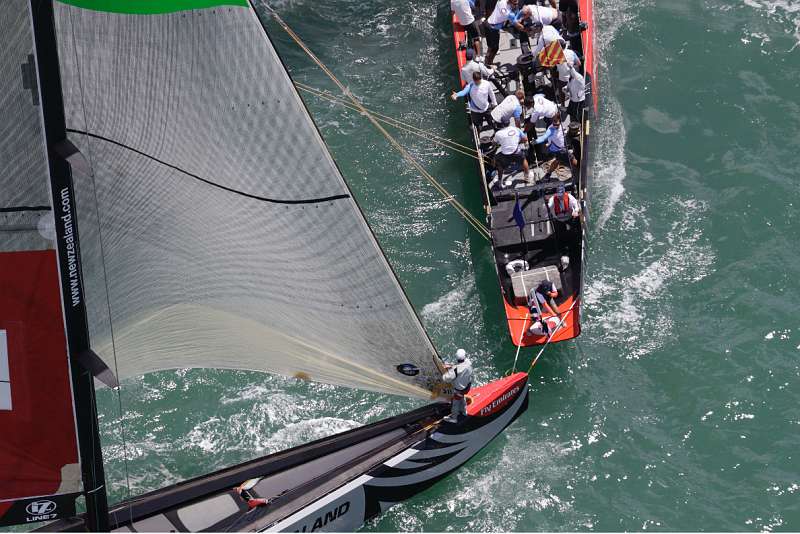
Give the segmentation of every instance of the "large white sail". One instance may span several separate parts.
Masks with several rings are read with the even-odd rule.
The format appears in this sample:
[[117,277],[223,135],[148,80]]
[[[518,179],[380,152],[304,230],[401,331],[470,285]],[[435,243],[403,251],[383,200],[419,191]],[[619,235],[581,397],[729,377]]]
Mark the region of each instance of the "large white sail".
[[54,5],[68,137],[78,147],[86,164],[73,166],[84,280],[92,347],[122,379],[160,369],[194,367],[253,369],[364,389],[429,398],[441,379],[441,362],[315,128],[250,3],[240,1],[186,0],[162,1],[61,0]]

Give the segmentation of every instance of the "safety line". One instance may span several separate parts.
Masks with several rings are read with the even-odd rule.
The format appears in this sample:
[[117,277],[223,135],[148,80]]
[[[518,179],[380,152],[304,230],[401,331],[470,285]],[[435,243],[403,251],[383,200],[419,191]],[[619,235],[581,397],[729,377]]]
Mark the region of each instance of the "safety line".
[[379,122],[335,75],[313,52],[297,34],[289,27],[272,7],[266,4],[262,4],[273,16],[276,21],[281,27],[309,57],[331,80],[342,92],[347,98],[373,125],[411,165],[439,191],[447,202],[456,209],[468,223],[472,225],[481,236],[488,240],[490,236],[489,231],[483,223],[473,215],[444,188]]
[[[518,359],[519,354],[522,346],[521,343],[525,333],[528,319],[530,315],[530,308],[528,308],[522,327],[519,339],[517,344],[517,348],[512,369],[512,375],[516,370],[516,366]],[[524,275],[521,279],[523,287],[523,292],[528,299],[528,295]]]
[[578,301],[576,297],[572,304],[569,308],[556,326],[553,330],[549,335],[545,343],[537,355],[533,360],[529,368],[528,373],[530,373],[536,363],[544,351],[551,341],[556,332],[558,331]]

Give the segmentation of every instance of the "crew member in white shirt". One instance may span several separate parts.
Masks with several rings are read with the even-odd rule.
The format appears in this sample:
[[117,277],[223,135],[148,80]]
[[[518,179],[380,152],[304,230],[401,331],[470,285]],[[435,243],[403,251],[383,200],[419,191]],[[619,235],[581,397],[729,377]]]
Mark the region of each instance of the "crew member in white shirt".
[[480,131],[483,123],[486,122],[491,126],[493,125],[490,113],[492,107],[497,105],[496,98],[491,84],[487,81],[482,80],[480,72],[475,71],[472,76],[472,81],[468,84],[460,91],[451,93],[451,99],[455,101],[459,97],[463,97],[469,94],[469,108],[472,124]]
[[521,143],[527,142],[527,136],[522,130],[513,125],[509,125],[495,132],[494,141],[498,146],[495,156],[495,166],[497,170],[497,179],[502,183],[503,175],[506,169],[513,164],[521,165],[526,180],[531,180],[532,178],[527,160],[525,156],[525,150]]
[[473,371],[472,363],[466,356],[466,351],[462,349],[458,349],[456,353],[456,365],[450,365],[446,366],[446,371],[442,376],[442,380],[453,385],[453,395],[451,407],[451,414],[444,418],[445,421],[451,423],[458,423],[460,416],[467,416],[466,394],[470,391],[472,383]]
[[553,102],[545,97],[542,93],[534,95],[532,112],[529,119],[531,125],[534,125],[540,119],[544,119],[549,123],[558,112],[558,106]]
[[457,22],[463,27],[467,33],[468,39],[471,42],[476,55],[480,58],[481,44],[480,30],[478,22],[473,14],[474,0],[450,0],[451,9],[455,14]]
[[569,81],[570,75],[570,69],[573,68],[577,70],[581,68],[581,62],[576,52],[569,47],[568,43],[563,51],[566,60],[557,66],[559,80],[565,84]]
[[463,83],[469,84],[472,79],[473,72],[480,72],[483,79],[489,79],[494,74],[493,70],[489,69],[482,63],[475,59],[475,52],[471,49],[466,49],[466,57],[467,61],[460,71]]
[[525,26],[537,21],[544,25],[553,25],[554,22],[558,22],[560,18],[558,10],[554,8],[528,4],[521,8],[519,21]]
[[525,95],[523,89],[518,89],[514,95],[509,95],[492,110],[491,116],[495,124],[502,125],[508,124],[513,117],[515,123],[518,128],[522,126],[521,122],[522,118]]
[[562,48],[565,43],[556,29],[551,25],[544,25],[540,22],[536,21],[531,25],[529,32],[532,44],[531,49],[532,53],[538,64],[538,55],[545,47],[558,40],[562,41]]
[[570,68],[570,78],[565,89],[565,91],[570,101],[568,108],[568,113],[571,121],[579,122],[581,119],[581,112],[585,104],[585,79],[583,75],[578,72],[575,68]]
[[508,23],[515,24],[519,13],[518,8],[518,0],[498,0],[491,14],[486,20],[483,27],[488,49],[485,59],[486,65],[492,65],[495,57],[499,50],[500,30],[505,27]]

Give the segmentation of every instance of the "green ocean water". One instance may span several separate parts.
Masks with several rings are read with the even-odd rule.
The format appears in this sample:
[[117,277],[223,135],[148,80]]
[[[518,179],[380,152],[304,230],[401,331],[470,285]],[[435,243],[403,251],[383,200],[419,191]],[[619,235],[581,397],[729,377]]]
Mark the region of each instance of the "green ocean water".
[[[591,230],[583,335],[577,340],[550,347],[533,370],[530,409],[461,470],[364,527],[369,531],[445,531],[800,530],[800,287],[800,185],[800,3],[794,0],[623,1],[595,0],[600,102],[590,213]],[[159,373],[122,386],[122,418],[115,394],[100,391],[101,424],[112,501],[133,495],[407,410],[416,404],[410,400],[291,381],[255,373],[190,370]],[[362,117],[304,94],[325,139],[439,350],[446,356],[460,346],[471,352],[479,381],[489,381],[510,368],[516,352],[508,337],[489,247],[385,142]],[[470,143],[461,108],[446,98],[457,82],[447,3],[413,0],[407,3],[287,0],[272,5],[368,107],[461,143]],[[477,216],[482,214],[474,161],[398,132],[398,139]],[[335,89],[273,23],[272,37],[295,80],[323,89]],[[536,352],[524,350],[519,359],[525,368]]]

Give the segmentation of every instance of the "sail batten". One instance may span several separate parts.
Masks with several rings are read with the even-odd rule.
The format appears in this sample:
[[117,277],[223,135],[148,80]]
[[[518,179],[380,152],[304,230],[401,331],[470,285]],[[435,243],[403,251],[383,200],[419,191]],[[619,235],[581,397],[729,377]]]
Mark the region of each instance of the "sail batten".
[[66,0],[54,3],[68,137],[89,163],[88,172],[73,168],[92,349],[117,371],[119,380],[162,369],[200,367],[258,370],[350,387],[423,398],[439,390],[441,362],[305,108],[251,5],[234,2],[206,10],[202,0],[187,10],[138,12],[106,9],[104,0]]

